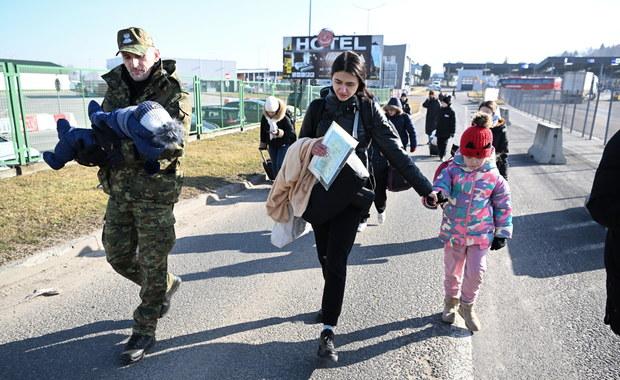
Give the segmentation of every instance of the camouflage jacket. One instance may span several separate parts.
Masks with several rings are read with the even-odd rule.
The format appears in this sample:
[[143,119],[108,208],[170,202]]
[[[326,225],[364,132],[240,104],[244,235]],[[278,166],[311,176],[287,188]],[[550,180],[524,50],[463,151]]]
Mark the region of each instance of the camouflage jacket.
[[[105,192],[116,199],[131,201],[152,201],[166,203],[175,203],[178,199],[182,185],[183,174],[180,168],[186,139],[183,144],[175,149],[166,151],[159,157],[160,172],[153,175],[144,172],[144,165],[146,158],[139,155],[131,139],[122,139],[121,149],[125,162],[121,165],[108,165],[101,167],[98,173],[99,180]],[[147,100],[158,102],[165,108],[172,117],[178,119],[185,127],[188,135],[191,119],[191,106],[188,92],[182,87],[179,77],[176,71],[175,62],[171,60],[165,60],[149,78],[149,83],[140,95],[132,100],[129,87],[122,78],[123,65],[118,66],[102,76],[109,86],[102,104],[103,111],[110,112],[116,109],[138,104]]]

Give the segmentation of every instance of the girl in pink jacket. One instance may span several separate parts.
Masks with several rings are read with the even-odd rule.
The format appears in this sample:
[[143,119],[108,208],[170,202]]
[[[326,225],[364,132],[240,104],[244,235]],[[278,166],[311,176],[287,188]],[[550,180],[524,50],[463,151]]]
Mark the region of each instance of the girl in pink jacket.
[[486,255],[489,250],[496,250],[505,246],[505,238],[512,238],[512,219],[510,190],[507,183],[499,173],[495,164],[492,144],[491,119],[489,115],[478,113],[473,119],[472,126],[465,130],[461,137],[460,148],[456,153],[453,161],[442,171],[433,184],[434,191],[443,194],[448,200],[445,204],[439,238],[444,243],[445,291],[445,302],[442,320],[447,323],[454,324],[457,307],[460,315],[464,318],[466,326],[470,331],[480,331],[480,323],[473,309],[486,269]]

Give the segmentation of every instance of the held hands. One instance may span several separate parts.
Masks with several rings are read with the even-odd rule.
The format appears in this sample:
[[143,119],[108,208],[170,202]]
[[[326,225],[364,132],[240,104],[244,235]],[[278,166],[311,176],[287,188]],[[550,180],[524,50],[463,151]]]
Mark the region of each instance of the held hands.
[[498,250],[504,247],[505,247],[506,243],[505,238],[495,237],[494,237],[491,245],[490,250]]
[[328,147],[320,142],[316,142],[313,147],[311,152],[314,156],[325,157],[328,155]]
[[442,192],[438,192],[434,191],[428,195],[424,197],[422,197],[422,202],[423,206],[427,208],[432,210],[437,209],[438,205],[442,205],[444,203],[448,201],[448,199],[444,196]]

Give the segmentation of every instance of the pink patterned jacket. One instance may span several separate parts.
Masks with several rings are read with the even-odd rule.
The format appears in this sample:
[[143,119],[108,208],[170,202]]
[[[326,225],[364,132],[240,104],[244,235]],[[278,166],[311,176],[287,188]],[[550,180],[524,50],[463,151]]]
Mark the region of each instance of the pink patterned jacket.
[[449,245],[457,244],[467,246],[478,245],[482,248],[488,248],[491,244],[493,237],[512,238],[512,214],[510,190],[507,183],[499,173],[494,160],[488,159],[479,170],[472,171],[465,165],[463,156],[457,151],[453,160],[439,175],[432,186],[435,191],[441,191],[449,200],[445,205],[439,237],[442,242]]

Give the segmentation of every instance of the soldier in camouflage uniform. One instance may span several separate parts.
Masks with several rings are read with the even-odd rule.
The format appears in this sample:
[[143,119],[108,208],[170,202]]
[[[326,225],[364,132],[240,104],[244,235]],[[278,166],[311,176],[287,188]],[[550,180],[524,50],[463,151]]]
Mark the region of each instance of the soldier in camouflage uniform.
[[170,299],[181,283],[181,279],[167,272],[167,257],[176,242],[173,208],[179,197],[182,185],[183,174],[180,167],[191,118],[191,106],[188,93],[182,88],[173,60],[163,61],[149,34],[143,29],[132,27],[118,32],[118,46],[124,62],[101,77],[108,83],[108,89],[102,104],[103,111],[110,112],[119,108],[135,105],[148,100],[160,103],[172,117],[177,119],[186,127],[186,134],[183,144],[164,152],[159,158],[160,171],[153,175],[145,172],[143,168],[146,159],[140,155],[131,139],[125,139],[108,144],[121,151],[124,161],[121,165],[100,165],[98,177],[104,191],[109,195],[102,238],[107,260],[118,273],[140,286],[141,303],[133,314],[134,323],[132,334],[120,358],[124,365],[139,361],[154,343],[157,320],[167,312],[170,305]]

